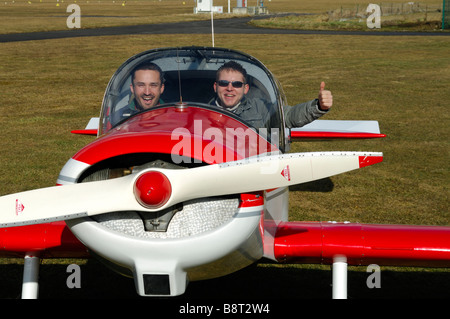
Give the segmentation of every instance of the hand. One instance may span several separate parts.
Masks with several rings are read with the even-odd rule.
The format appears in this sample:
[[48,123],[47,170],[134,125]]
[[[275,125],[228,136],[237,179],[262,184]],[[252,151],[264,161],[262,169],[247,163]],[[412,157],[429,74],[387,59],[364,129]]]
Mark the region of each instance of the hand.
[[319,104],[319,109],[321,109],[323,111],[330,109],[333,103],[333,98],[331,92],[332,91],[325,90],[325,82],[321,82],[319,94],[318,98]]

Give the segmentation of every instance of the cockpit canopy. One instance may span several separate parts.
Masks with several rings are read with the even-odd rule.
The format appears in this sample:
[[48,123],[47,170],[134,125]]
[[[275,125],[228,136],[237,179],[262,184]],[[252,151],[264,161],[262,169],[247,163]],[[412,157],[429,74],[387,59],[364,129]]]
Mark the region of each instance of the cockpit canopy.
[[[168,107],[181,102],[219,109],[214,102],[215,98],[214,85],[217,70],[225,63],[229,61],[235,61],[242,65],[247,71],[247,82],[250,88],[246,98],[263,100],[271,119],[270,130],[276,128],[281,134],[280,138],[284,139],[284,131],[282,107],[285,102],[285,97],[280,86],[269,70],[258,60],[246,54],[236,51],[227,49],[203,47],[183,47],[179,48],[167,48],[150,50],[136,55],[126,61],[115,73],[108,84],[103,101],[101,114],[99,135],[103,135],[113,128],[121,124],[134,114],[127,112],[134,98],[130,88],[132,71],[139,64],[143,62],[153,62],[163,70],[165,90],[161,96],[161,104],[156,107]],[[243,122],[252,128],[251,123]],[[225,114],[229,111],[221,109]]]

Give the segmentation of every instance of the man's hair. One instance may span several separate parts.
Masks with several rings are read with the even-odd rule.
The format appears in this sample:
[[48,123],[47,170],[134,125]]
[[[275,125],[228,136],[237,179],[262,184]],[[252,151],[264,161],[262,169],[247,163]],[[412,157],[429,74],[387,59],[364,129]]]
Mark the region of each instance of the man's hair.
[[240,64],[234,61],[228,61],[219,68],[216,74],[216,81],[220,80],[219,79],[219,76],[222,71],[235,71],[239,72],[243,75],[244,79],[244,83],[247,83],[247,73],[244,67]]
[[160,67],[154,63],[152,62],[146,62],[148,61],[141,63],[134,68],[131,74],[131,83],[133,83],[135,75],[135,72],[139,70],[151,70],[159,72],[161,84],[163,84],[165,80],[164,77],[164,75]]

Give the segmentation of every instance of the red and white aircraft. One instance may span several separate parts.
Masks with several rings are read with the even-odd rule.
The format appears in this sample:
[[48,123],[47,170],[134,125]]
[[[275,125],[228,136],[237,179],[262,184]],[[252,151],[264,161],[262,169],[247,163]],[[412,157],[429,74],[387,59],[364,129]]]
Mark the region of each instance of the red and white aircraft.
[[[224,276],[265,258],[282,263],[316,263],[333,265],[333,298],[346,298],[346,265],[383,265],[450,266],[450,227],[394,225],[372,225],[356,223],[302,222],[288,221],[288,186],[324,178],[381,162],[382,152],[348,152],[288,153],[291,140],[298,138],[364,138],[381,137],[377,121],[315,121],[303,128],[290,130],[285,127],[282,107],[286,102],[282,89],[269,70],[255,58],[240,52],[219,48],[187,47],[150,50],[132,57],[119,68],[111,79],[105,93],[100,117],[92,120],[86,129],[74,133],[99,135],[96,139],[73,156],[61,170],[56,186],[0,197],[0,257],[25,257],[23,298],[38,297],[38,267],[40,258],[69,257],[95,257],[110,265],[115,271],[134,278],[137,294],[144,296],[175,296],[185,293],[188,282]],[[213,86],[217,69],[228,60],[237,61],[247,69],[251,97],[265,99],[273,120],[270,128],[256,129],[232,113],[209,104],[214,95]],[[164,103],[134,115],[129,111],[131,72],[135,66],[144,61],[152,61],[163,69],[165,77]]]

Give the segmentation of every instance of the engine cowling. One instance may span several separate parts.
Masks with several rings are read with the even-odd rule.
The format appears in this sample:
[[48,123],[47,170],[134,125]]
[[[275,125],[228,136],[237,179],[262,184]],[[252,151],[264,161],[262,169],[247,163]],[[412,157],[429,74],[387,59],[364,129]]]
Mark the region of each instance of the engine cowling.
[[[264,197],[262,193],[254,193],[212,198],[203,198],[187,202],[153,213],[135,212],[112,212],[90,217],[67,221],[68,226],[74,234],[90,251],[117,272],[134,278],[138,293],[143,296],[171,296],[183,294],[188,282],[218,277],[237,271],[260,259],[264,252],[262,238]],[[243,143],[230,147],[226,145],[226,140],[205,140],[202,132],[194,131],[194,126],[189,130],[188,138],[193,148],[201,145],[199,153],[192,149],[176,147],[179,140],[169,138],[175,128],[162,125],[153,131],[147,123],[153,121],[168,123],[164,118],[172,116],[175,108],[159,109],[158,119],[150,112],[137,116],[88,145],[67,162],[60,175],[59,184],[77,183],[118,177],[152,167],[176,169],[188,169],[195,166],[212,164],[218,159],[204,151],[208,148],[221,148],[224,158],[242,159],[253,151]],[[164,174],[153,171],[142,175],[135,184],[135,197],[145,207],[161,207],[170,195],[171,186]],[[251,134],[258,141],[259,149],[272,149],[272,145],[238,121],[221,115],[221,127],[225,133],[225,126],[239,128],[246,134]],[[183,116],[206,120],[212,116],[217,119],[217,113],[199,108],[183,111]],[[174,159],[184,158],[183,162],[175,163]],[[173,149],[180,150],[174,158]]]

